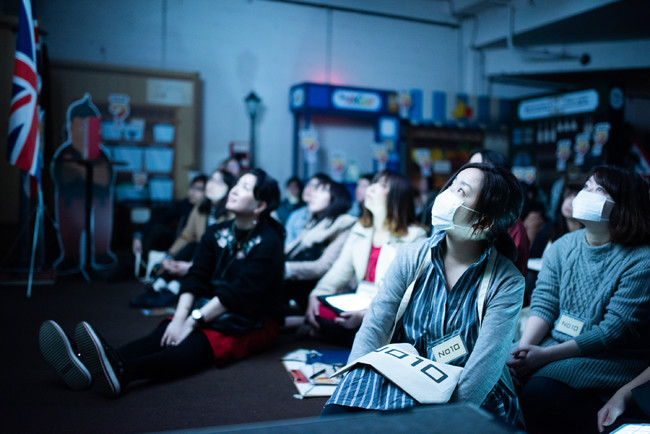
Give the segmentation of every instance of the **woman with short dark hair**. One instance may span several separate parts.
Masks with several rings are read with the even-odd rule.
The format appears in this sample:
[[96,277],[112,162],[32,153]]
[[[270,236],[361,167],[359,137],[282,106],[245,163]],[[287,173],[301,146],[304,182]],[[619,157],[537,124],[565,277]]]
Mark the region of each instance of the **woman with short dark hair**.
[[650,355],[650,245],[650,196],[647,183],[637,174],[612,166],[601,166],[594,169],[592,175],[573,201],[573,217],[581,222],[586,228],[569,233],[553,243],[543,257],[543,265],[532,294],[530,318],[509,364],[512,373],[523,386],[520,396],[529,432],[596,432],[596,413],[610,394],[646,369]]
[[[515,424],[520,416],[516,395],[505,363],[515,330],[524,292],[524,280],[512,262],[516,253],[507,230],[518,216],[522,206],[522,194],[517,180],[510,172],[482,163],[471,163],[463,166],[450,179],[436,198],[432,208],[433,234],[430,238],[407,246],[400,252],[386,274],[384,284],[372,302],[354,342],[349,359],[350,363],[392,342],[410,345],[419,364],[423,359],[464,368],[450,402],[468,402],[488,410],[504,421]],[[363,364],[354,367],[343,379],[323,410],[322,415],[362,410],[397,410],[416,406],[420,403],[409,390],[402,389],[373,367]],[[443,352],[448,358],[443,359],[436,347],[448,348],[452,341],[454,351]],[[428,389],[427,378],[422,377],[421,381]]]
[[58,324],[53,321],[46,321],[41,325],[39,340],[42,355],[72,389],[84,389],[92,384],[95,391],[107,397],[117,397],[130,382],[141,379],[162,380],[181,377],[216,364],[221,364],[237,360],[271,346],[278,331],[281,320],[280,292],[284,262],[283,245],[284,228],[268,214],[279,204],[279,190],[276,181],[259,168],[242,174],[228,196],[226,209],[235,215],[235,219],[209,227],[202,239],[193,265],[183,282],[180,296],[173,318],[163,322],[149,335],[115,350],[106,343],[88,322],[80,322],[75,329],[76,351],[71,350],[74,346]]

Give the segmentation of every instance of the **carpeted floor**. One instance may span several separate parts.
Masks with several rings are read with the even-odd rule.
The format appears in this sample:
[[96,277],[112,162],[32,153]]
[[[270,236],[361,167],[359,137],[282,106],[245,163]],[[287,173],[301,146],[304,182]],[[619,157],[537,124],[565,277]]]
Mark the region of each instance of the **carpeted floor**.
[[194,428],[290,419],[318,416],[326,398],[294,399],[296,390],[279,359],[285,354],[298,348],[329,349],[336,347],[317,341],[297,341],[292,334],[281,334],[274,349],[220,369],[215,368],[177,381],[155,384],[145,383],[130,385],[118,399],[106,399],[91,392],[69,390],[41,357],[38,346],[38,328],[45,319],[55,319],[68,333],[72,333],[77,322],[84,320],[90,322],[111,345],[120,346],[151,331],[162,317],[145,317],[139,310],[128,307],[128,301],[143,291],[142,284],[132,281],[123,283],[87,282],[82,280],[58,281],[55,285],[33,286],[31,299],[26,298],[26,286],[1,286],[0,319],[3,347],[0,369],[2,421],[0,425],[3,432],[94,432],[145,432]]

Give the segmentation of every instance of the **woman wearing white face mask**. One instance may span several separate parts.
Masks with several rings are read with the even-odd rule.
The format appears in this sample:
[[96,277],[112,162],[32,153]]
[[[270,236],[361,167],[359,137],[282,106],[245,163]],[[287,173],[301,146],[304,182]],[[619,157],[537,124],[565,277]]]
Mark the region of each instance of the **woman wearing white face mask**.
[[602,399],[646,369],[650,355],[650,246],[650,198],[647,184],[639,175],[609,166],[602,166],[597,168],[573,201],[573,217],[584,224],[585,228],[572,232],[557,240],[543,256],[543,266],[532,295],[531,314],[518,346],[512,353],[513,359],[508,363],[514,376],[523,387],[520,397],[529,432],[596,432],[596,412],[605,403]]
[[[520,414],[514,389],[505,363],[513,337],[524,294],[524,279],[513,263],[516,251],[507,231],[521,211],[523,196],[517,180],[510,172],[483,163],[469,163],[454,174],[437,198],[432,208],[434,232],[430,238],[407,246],[400,252],[386,273],[383,285],[372,302],[354,342],[349,361],[353,361],[391,342],[411,344],[420,357],[464,368],[450,402],[468,402],[490,411],[502,420],[515,424]],[[323,410],[323,415],[362,410],[395,410],[418,406],[417,394],[400,388],[374,368],[358,364],[343,379]],[[427,388],[433,388],[425,376],[417,379]],[[502,254],[501,247],[506,247],[507,255]]]

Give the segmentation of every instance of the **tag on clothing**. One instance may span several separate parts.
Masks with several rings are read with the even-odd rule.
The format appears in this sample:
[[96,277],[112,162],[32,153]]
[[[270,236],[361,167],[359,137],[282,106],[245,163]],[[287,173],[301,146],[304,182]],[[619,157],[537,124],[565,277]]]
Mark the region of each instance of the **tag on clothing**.
[[571,317],[565,314],[562,314],[556,323],[555,330],[573,337],[577,337],[581,332],[584,325],[584,322],[577,319]]
[[457,335],[431,348],[431,353],[437,362],[444,363],[454,360],[467,354],[466,348],[462,339],[459,335]]

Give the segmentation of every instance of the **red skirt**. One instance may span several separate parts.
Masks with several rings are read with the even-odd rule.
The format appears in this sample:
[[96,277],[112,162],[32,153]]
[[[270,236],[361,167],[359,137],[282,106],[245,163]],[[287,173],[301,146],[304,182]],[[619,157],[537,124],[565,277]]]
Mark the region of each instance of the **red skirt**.
[[223,364],[241,359],[247,356],[264,350],[272,346],[279,331],[279,324],[275,321],[271,320],[267,320],[261,328],[233,335],[224,334],[215,330],[205,329],[201,329],[202,333],[206,336],[212,348],[214,356],[215,362],[219,364]]

